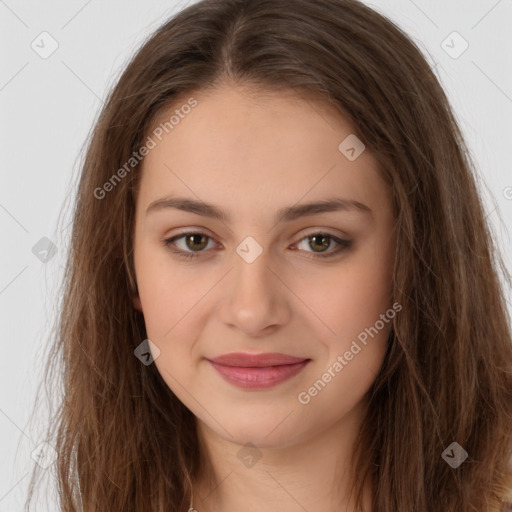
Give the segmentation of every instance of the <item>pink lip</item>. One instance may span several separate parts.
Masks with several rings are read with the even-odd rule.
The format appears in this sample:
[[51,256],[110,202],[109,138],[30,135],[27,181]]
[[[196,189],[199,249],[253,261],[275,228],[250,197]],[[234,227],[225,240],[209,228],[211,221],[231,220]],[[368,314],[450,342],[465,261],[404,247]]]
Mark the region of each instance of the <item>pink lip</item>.
[[229,353],[221,356],[209,359],[212,363],[217,363],[224,366],[249,367],[264,367],[284,365],[297,363],[305,361],[308,358],[295,357],[280,353],[264,353],[260,354],[238,353]]
[[212,365],[220,374],[224,379],[231,383],[243,388],[269,388],[290,378],[300,372],[311,359],[300,358],[284,355],[286,354],[269,353],[256,355],[237,353],[232,353],[209,360]]

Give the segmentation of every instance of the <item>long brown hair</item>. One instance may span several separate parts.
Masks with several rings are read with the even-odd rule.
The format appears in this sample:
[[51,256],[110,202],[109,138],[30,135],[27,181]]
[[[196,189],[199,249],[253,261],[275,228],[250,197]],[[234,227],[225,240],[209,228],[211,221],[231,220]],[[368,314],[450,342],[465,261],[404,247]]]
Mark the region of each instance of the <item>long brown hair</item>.
[[[240,85],[257,91],[292,91],[327,102],[350,122],[358,136],[379,163],[380,172],[392,189],[397,238],[392,299],[402,305],[402,312],[394,318],[384,365],[369,393],[370,404],[355,447],[353,492],[361,509],[363,481],[372,474],[374,511],[498,511],[512,496],[512,336],[499,271],[510,284],[510,277],[497,250],[476,186],[475,168],[442,87],[418,48],[399,27],[356,0],[207,0],[190,5],[160,27],[135,55],[109,95],[93,131],[83,163],[74,212],[72,240],[65,273],[60,320],[48,355],[47,374],[62,377],[63,396],[46,438],[59,454],[55,465],[61,510],[68,512],[186,511],[191,497],[190,481],[198,474],[200,455],[194,416],[169,389],[153,364],[145,366],[134,356],[134,350],[146,337],[143,315],[133,307],[132,297],[137,291],[133,265],[134,207],[141,164],[126,167],[126,162],[144,145],[154,120],[181,99],[222,84]],[[441,455],[455,441],[469,454],[460,467],[452,468]],[[28,511],[34,487],[35,470],[26,505]],[[125,170],[120,180],[111,178],[123,165]]]

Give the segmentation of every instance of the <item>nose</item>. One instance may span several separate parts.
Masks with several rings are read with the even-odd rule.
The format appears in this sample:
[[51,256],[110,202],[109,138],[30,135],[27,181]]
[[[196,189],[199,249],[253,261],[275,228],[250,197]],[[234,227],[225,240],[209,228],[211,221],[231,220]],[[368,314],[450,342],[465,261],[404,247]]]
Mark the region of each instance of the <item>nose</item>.
[[250,264],[236,254],[234,258],[234,267],[227,277],[224,287],[221,292],[223,297],[220,312],[221,320],[230,327],[238,329],[250,337],[258,337],[267,335],[286,324],[290,317],[290,292],[283,282],[283,278],[276,269],[272,268],[267,258],[268,251],[264,250],[262,254]]

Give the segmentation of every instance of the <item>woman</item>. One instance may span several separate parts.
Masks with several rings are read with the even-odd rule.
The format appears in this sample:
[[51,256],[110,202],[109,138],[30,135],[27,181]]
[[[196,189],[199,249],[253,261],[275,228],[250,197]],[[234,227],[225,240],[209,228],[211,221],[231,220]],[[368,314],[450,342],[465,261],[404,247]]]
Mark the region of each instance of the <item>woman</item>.
[[59,455],[57,463],[61,510],[71,511],[264,510],[456,511],[502,511],[512,499],[512,340],[492,240],[475,183],[472,164],[444,92],[416,45],[391,21],[354,0],[210,0],[191,5],[163,25],[139,50],[110,94],[92,135],[79,184],[61,322],[48,363],[53,369],[61,356],[65,396],[49,435]]

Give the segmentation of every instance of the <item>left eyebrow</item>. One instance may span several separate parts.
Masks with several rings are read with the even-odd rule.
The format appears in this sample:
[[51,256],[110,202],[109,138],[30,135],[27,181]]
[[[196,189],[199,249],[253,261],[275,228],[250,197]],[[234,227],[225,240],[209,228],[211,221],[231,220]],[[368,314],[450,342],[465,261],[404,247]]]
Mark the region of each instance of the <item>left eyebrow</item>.
[[[324,213],[338,211],[353,211],[372,216],[374,212],[366,205],[354,200],[338,198],[332,198],[326,200],[281,208],[276,212],[276,222],[290,222],[299,218]],[[146,215],[151,212],[171,208],[177,209],[228,223],[232,221],[232,216],[217,206],[212,204],[188,198],[178,197],[165,197],[151,202],[146,211]]]

